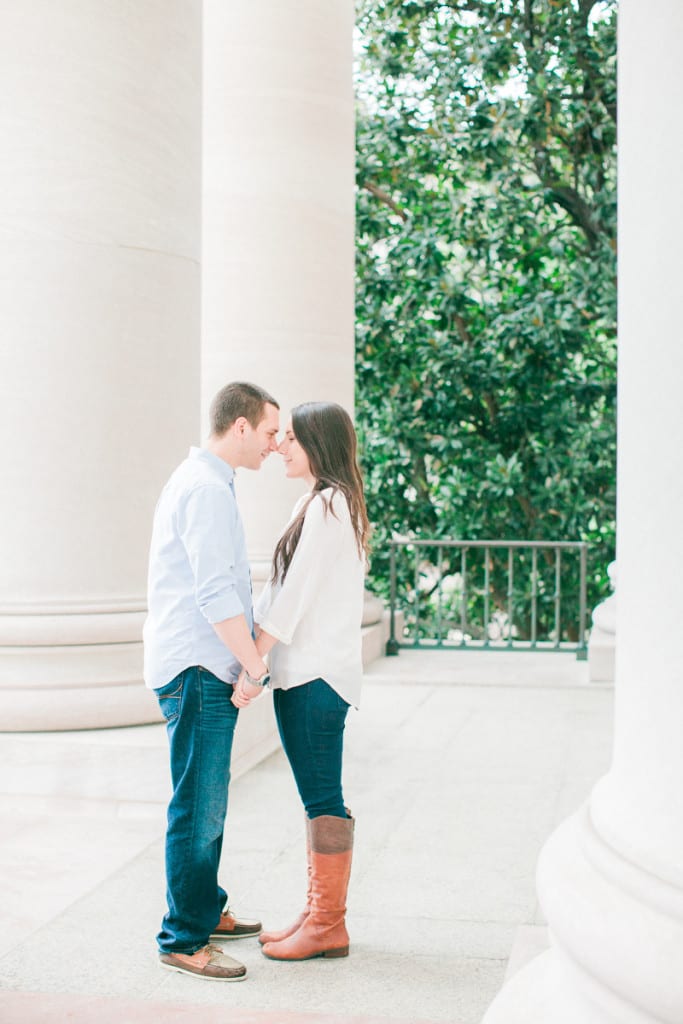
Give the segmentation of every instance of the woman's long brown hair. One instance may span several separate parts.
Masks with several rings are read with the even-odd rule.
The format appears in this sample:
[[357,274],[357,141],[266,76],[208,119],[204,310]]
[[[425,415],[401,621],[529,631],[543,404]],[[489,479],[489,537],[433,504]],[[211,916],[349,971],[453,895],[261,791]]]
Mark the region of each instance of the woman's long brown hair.
[[284,581],[300,538],[307,509],[316,495],[329,487],[333,490],[330,497],[322,496],[328,515],[334,494],[341,492],[347,500],[360,557],[367,552],[370,531],[364,496],[362,479],[357,459],[357,442],[355,430],[347,412],[336,403],[308,402],[292,409],[292,430],[307,456],[315,482],[312,493],[279,540],[274,553],[272,580]]

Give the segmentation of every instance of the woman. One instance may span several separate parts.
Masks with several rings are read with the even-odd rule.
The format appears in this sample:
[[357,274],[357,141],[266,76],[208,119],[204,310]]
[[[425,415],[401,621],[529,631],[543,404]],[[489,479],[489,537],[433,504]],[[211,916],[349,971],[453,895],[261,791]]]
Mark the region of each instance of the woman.
[[[272,576],[257,604],[254,617],[260,628],[256,643],[261,656],[268,652],[277,726],[306,812],[309,886],[305,910],[289,929],[260,935],[265,956],[280,960],[300,960],[315,957],[342,957],[348,955],[349,940],[345,925],[345,903],[351,864],[354,821],[345,807],[342,794],[342,755],[344,723],[350,705],[358,706],[361,686],[361,625],[366,554],[369,528],[356,452],[356,435],[349,415],[334,403],[306,403],[295,408],[279,450],[284,459],[287,477],[304,479],[310,491],[297,502],[291,519],[275,550]],[[234,702],[242,707],[262,691],[243,673],[235,690]]]

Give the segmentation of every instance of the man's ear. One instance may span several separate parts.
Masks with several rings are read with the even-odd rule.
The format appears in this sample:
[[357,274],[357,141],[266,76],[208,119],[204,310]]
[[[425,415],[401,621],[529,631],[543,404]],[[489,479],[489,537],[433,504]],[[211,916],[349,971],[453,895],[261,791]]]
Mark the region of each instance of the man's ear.
[[235,420],[233,425],[233,429],[236,435],[240,437],[244,435],[246,427],[248,423],[246,417],[241,416]]

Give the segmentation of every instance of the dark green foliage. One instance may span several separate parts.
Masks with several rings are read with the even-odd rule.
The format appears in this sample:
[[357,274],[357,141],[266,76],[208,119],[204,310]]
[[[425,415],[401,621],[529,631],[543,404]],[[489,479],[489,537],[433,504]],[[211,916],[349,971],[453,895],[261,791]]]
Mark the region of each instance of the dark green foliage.
[[589,544],[589,609],[607,592],[606,565],[614,557],[616,333],[616,3],[579,0],[457,0],[423,3],[394,0],[360,0],[358,8],[357,239],[357,416],[374,538],[372,585],[385,594],[388,575],[386,540],[394,533],[428,537],[588,540]]

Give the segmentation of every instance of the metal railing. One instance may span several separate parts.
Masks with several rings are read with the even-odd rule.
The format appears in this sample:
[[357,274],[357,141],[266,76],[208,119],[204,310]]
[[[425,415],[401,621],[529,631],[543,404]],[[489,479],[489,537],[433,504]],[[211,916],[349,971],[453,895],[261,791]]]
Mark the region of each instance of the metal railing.
[[[396,655],[401,648],[575,651],[578,659],[587,658],[586,633],[586,584],[587,544],[583,542],[553,541],[443,540],[395,538],[390,544],[390,636],[386,650],[387,655]],[[412,587],[405,582],[409,576],[404,569],[401,577],[404,582],[401,606],[407,620],[402,639],[396,637],[398,575],[397,562],[402,548],[408,553],[414,548]],[[570,594],[563,590],[563,577],[572,576]],[[499,551],[506,552],[505,565],[495,558]],[[476,565],[476,554],[483,554],[483,564]],[[429,549],[436,552],[436,559],[428,559]],[[461,553],[454,563],[452,549]],[[481,607],[478,615],[474,614],[476,604]],[[567,611],[570,599],[573,611]]]

